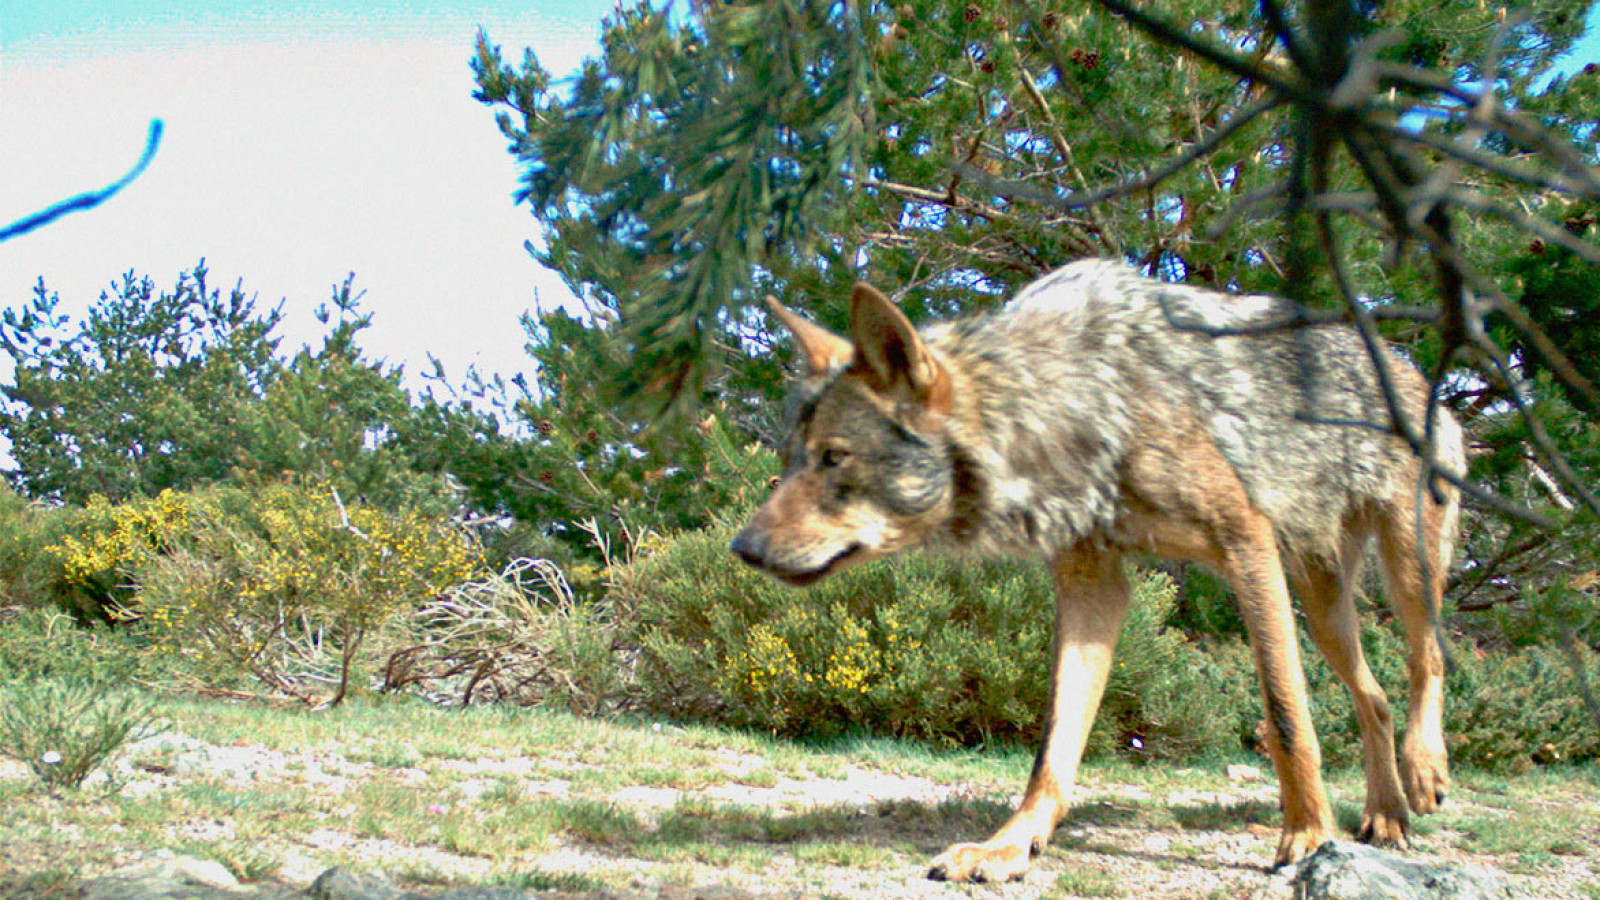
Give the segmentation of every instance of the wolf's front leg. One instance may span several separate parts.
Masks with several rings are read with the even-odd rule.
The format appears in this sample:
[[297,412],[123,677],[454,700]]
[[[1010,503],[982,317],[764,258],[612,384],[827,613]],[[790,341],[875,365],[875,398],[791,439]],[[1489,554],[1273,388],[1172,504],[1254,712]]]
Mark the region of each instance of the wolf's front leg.
[[1051,706],[1047,713],[1044,738],[1022,801],[1014,815],[986,842],[954,844],[932,862],[928,877],[941,881],[1000,882],[1022,877],[1033,854],[1042,850],[1066,809],[1075,773],[1106,684],[1115,644],[1128,608],[1130,593],[1118,553],[1083,545],[1058,555],[1051,563],[1058,596],[1051,675]]

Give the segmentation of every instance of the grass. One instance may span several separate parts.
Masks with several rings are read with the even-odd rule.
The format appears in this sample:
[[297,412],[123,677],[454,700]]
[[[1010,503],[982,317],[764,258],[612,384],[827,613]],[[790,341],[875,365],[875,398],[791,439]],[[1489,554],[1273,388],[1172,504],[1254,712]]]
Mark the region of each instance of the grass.
[[1178,825],[1188,830],[1235,830],[1252,824],[1277,826],[1281,824],[1281,816],[1276,803],[1262,800],[1247,800],[1238,802],[1224,803],[1207,801],[1190,806],[1173,808],[1172,814]]
[[867,869],[885,868],[901,861],[902,855],[889,848],[845,840],[812,840],[796,842],[791,851],[798,861],[833,867],[847,867]]
[[[725,730],[640,721],[591,721],[553,712],[496,708],[445,710],[413,702],[357,702],[324,712],[168,698],[156,710],[171,730],[205,741],[217,755],[242,742],[286,755],[253,780],[179,766],[184,749],[151,751],[140,759],[139,791],[103,783],[78,790],[47,790],[27,777],[0,778],[1,895],[35,896],[116,866],[127,848],[164,848],[219,861],[245,882],[277,878],[291,859],[311,854],[318,864],[381,870],[404,883],[497,886],[566,891],[616,890],[639,884],[748,884],[784,871],[782,890],[803,886],[806,896],[861,896],[886,883],[904,894],[933,889],[920,876],[928,860],[951,841],[979,838],[1005,820],[1032,761],[1024,750],[944,751],[924,745],[859,738],[816,747]],[[1140,894],[1091,864],[1100,853],[1142,862],[1157,872],[1216,867],[1218,839],[1255,841],[1264,867],[1280,820],[1271,781],[1243,788],[1228,781],[1221,758],[1183,765],[1147,764],[1118,759],[1089,761],[1080,776],[1083,792],[1040,861],[1035,893],[1059,898]],[[1424,844],[1479,855],[1503,870],[1537,877],[1561,872],[1576,860],[1595,867],[1600,833],[1594,806],[1596,767],[1571,767],[1514,778],[1459,771],[1452,804],[1417,828]],[[790,780],[840,778],[864,770],[964,787],[955,796],[887,800],[864,806],[817,806],[715,799],[782,786]],[[1328,777],[1341,827],[1359,822],[1363,777],[1355,770],[1335,770]],[[654,808],[612,801],[611,793],[635,787],[659,788],[669,804]],[[1265,874],[1247,866],[1223,871],[1248,886]],[[1154,852],[1139,843],[1149,833],[1165,836]]]
[[1446,812],[1443,825],[1453,833],[1451,844],[1463,850],[1493,854],[1506,859],[1505,865],[1512,871],[1533,872],[1562,868],[1564,859],[1588,857],[1592,852],[1600,814],[1592,803],[1550,803],[1533,796],[1519,796],[1508,800],[1504,806],[1490,809]]
[[1074,870],[1063,874],[1053,883],[1049,897],[1113,897],[1122,896],[1124,892],[1116,878],[1107,873],[1090,870]]
[[557,873],[547,872],[535,868],[490,878],[486,882],[486,886],[539,891],[582,892],[603,892],[608,886],[605,881],[583,873],[561,872]]

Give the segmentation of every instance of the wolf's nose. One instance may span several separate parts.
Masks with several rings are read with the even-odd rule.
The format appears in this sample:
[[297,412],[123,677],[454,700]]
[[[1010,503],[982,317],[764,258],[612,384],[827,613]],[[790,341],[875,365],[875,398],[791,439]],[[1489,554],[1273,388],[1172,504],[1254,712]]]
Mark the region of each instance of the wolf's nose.
[[741,532],[735,537],[730,546],[731,551],[752,567],[761,568],[764,563],[764,541],[747,530]]

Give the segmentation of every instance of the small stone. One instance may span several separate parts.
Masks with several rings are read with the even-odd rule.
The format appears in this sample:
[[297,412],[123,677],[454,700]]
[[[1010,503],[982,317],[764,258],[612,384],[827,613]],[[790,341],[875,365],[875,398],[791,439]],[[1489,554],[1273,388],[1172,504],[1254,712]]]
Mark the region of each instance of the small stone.
[[1229,780],[1236,783],[1251,782],[1261,780],[1263,771],[1254,766],[1243,764],[1231,764],[1226,767],[1226,774]]
[[452,785],[451,789],[462,798],[470,802],[476,802],[496,787],[496,783],[487,779],[468,779]]
[[526,795],[568,796],[571,791],[571,781],[566,779],[554,779],[546,781],[527,781],[522,784],[521,789],[522,793]]
[[315,900],[395,900],[404,893],[385,877],[378,875],[366,875],[354,872],[342,867],[334,867],[323,872],[308,889],[307,894]]

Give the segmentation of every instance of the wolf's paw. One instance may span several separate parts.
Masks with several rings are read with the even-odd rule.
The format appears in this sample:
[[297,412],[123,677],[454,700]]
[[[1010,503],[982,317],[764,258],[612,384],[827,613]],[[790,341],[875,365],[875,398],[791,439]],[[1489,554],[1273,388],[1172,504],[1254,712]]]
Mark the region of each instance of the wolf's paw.
[[927,874],[930,879],[941,881],[982,883],[997,883],[1020,879],[1029,867],[1031,855],[1028,845],[963,843],[951,846],[931,863]]
[[1444,801],[1448,792],[1450,782],[1445,752],[1430,752],[1417,747],[1407,746],[1406,751],[1402,753],[1400,762],[1402,782],[1411,810],[1420,815],[1430,814],[1437,811]]
[[1297,863],[1332,838],[1327,827],[1317,826],[1294,831],[1284,830],[1274,861],[1274,869]]
[[1393,810],[1369,809],[1364,811],[1360,827],[1356,835],[1359,840],[1372,846],[1405,849],[1409,846],[1409,819],[1405,807]]
[[1445,772],[1430,765],[1412,767],[1405,775],[1403,781],[1410,808],[1419,815],[1435,813],[1443,803],[1448,793],[1449,779]]

